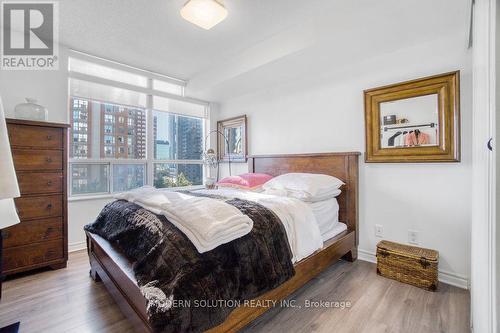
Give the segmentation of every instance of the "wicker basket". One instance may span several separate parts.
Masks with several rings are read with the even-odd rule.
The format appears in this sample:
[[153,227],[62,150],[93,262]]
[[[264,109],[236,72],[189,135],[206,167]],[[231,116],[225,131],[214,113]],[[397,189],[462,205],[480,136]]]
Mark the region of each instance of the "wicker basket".
[[434,250],[400,244],[384,240],[377,244],[377,273],[382,276],[419,287],[428,290],[433,291],[437,290],[438,284],[438,265],[439,253]]

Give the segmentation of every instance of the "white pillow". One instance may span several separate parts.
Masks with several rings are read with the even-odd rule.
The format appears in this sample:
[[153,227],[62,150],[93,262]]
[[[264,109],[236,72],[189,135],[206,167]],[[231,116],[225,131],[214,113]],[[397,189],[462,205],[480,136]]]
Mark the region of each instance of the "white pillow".
[[321,201],[338,196],[340,193],[340,187],[345,184],[339,179],[332,176],[321,174],[297,173],[288,173],[276,177],[270,180],[263,185],[265,193],[283,195],[296,198],[304,201],[311,202]]

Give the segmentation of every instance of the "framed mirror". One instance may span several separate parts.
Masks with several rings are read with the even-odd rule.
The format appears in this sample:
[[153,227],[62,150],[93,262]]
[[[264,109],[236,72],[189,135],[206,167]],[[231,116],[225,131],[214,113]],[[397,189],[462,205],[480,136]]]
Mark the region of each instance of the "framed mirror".
[[246,162],[247,152],[247,120],[246,115],[236,117],[219,121],[217,123],[218,131],[225,136],[218,135],[218,147],[219,159],[223,161],[229,161],[229,156],[231,162]]
[[460,156],[459,100],[459,71],[367,90],[364,92],[365,102],[366,137],[366,162],[460,162]]

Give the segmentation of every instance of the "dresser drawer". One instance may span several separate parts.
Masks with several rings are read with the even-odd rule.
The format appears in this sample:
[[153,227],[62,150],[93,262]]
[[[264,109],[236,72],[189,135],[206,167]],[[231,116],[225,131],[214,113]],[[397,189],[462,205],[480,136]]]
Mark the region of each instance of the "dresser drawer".
[[22,268],[42,264],[59,259],[64,259],[64,252],[63,250],[64,244],[62,239],[58,240],[54,240],[41,243],[13,248],[3,249],[4,271],[7,274],[11,273],[16,270],[22,270]]
[[63,155],[62,151],[52,150],[29,150],[13,149],[12,151],[15,168],[18,171],[35,171],[58,170],[63,170]]
[[13,226],[6,228],[2,230],[3,240],[3,247],[7,248],[24,245],[28,245],[34,243],[44,241],[59,239],[63,238],[63,220],[61,216],[57,218],[52,218],[39,220],[25,221]]
[[18,210],[20,219],[25,220],[40,218],[53,217],[58,217],[63,216],[63,200],[62,195],[49,195],[51,196],[28,197],[21,197],[15,199],[16,206]]
[[20,189],[22,195],[31,194],[59,193],[63,193],[63,174],[59,172],[60,173],[18,173],[17,176]]
[[38,148],[59,149],[63,149],[63,130],[59,128],[54,128],[33,126],[14,124],[8,124],[8,130],[11,146],[16,147],[33,147]]

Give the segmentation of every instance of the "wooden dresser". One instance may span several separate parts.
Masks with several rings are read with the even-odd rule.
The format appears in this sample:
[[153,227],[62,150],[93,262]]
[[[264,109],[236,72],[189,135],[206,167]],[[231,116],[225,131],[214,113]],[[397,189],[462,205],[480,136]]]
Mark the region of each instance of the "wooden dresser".
[[3,274],[8,275],[46,266],[56,269],[66,267],[68,254],[67,247],[67,149],[68,142],[67,131],[69,125],[41,122],[7,119],[7,127],[16,171],[21,194],[15,201],[21,223],[3,230]]

